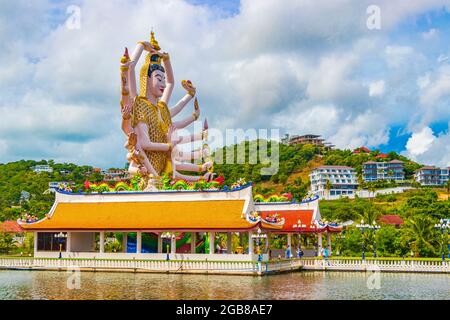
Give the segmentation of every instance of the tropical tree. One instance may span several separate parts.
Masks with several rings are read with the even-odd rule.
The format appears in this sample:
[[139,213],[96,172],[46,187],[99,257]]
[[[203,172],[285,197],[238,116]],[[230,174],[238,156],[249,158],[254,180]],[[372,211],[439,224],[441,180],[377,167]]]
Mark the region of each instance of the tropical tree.
[[14,234],[8,233],[0,233],[0,252],[2,252],[9,253],[13,246],[14,246],[15,242],[13,235]]
[[327,190],[327,198],[331,197],[330,196],[330,191],[332,188],[333,187],[331,181],[328,179],[326,182],[325,187],[326,192]]
[[393,256],[401,254],[399,241],[400,235],[400,230],[391,225],[383,225],[376,234],[377,250],[380,256]]
[[436,256],[436,247],[439,247],[439,236],[434,228],[434,224],[432,219],[425,215],[421,214],[417,214],[406,220],[403,230],[402,238],[402,242],[407,244],[416,257],[423,256]]
[[449,179],[446,184],[447,194],[447,200],[450,200],[450,179]]

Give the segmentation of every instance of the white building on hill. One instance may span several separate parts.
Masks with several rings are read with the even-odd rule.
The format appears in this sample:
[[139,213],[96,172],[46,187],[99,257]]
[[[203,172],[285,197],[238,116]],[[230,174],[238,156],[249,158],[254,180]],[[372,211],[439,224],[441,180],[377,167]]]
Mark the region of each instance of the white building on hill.
[[323,199],[335,199],[343,196],[354,197],[358,185],[357,176],[354,168],[343,166],[322,166],[313,170],[310,175],[311,187],[312,193]]

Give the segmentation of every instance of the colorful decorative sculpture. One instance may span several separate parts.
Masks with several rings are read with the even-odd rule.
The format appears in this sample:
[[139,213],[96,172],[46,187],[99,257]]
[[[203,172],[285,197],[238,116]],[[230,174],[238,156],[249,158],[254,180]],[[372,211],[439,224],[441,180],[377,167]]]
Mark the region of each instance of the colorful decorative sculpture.
[[[212,169],[213,163],[210,157],[209,148],[206,143],[207,135],[207,124],[206,119],[202,133],[178,137],[177,130],[188,126],[198,119],[200,114],[200,109],[196,98],[194,102],[194,111],[191,116],[179,121],[172,120],[192,99],[196,93],[196,89],[190,80],[183,80],[181,84],[187,93],[176,105],[169,109],[168,106],[175,83],[169,53],[162,52],[152,30],[150,42],[139,42],[130,59],[127,48],[121,60],[121,97],[122,129],[129,139],[125,146],[128,150],[127,158],[130,163],[129,170],[132,175],[140,174],[145,177],[152,175],[159,178],[162,174],[170,174],[175,179],[183,179],[187,181],[197,181],[201,179],[208,181],[212,180],[214,176]],[[184,152],[179,149],[178,145],[200,140],[204,141],[202,149],[191,152]],[[140,71],[139,96],[137,92],[135,67],[144,50],[148,52],[143,66]],[[185,175],[178,171],[199,172],[206,172],[203,176]],[[193,160],[208,160],[199,165],[187,162]]]

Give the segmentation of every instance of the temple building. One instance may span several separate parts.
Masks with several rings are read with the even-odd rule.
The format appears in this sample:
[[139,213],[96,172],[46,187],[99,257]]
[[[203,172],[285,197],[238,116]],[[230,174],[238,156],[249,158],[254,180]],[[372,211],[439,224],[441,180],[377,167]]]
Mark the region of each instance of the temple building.
[[[75,193],[57,190],[54,204],[45,218],[35,221],[18,220],[19,225],[27,232],[34,232],[35,236],[34,257],[56,258],[61,251],[61,258],[94,258],[174,260],[220,260],[245,261],[259,259],[261,253],[264,260],[268,260],[267,251],[269,243],[256,246],[254,234],[258,233],[273,234],[285,234],[290,246],[292,234],[318,233],[318,252],[322,247],[322,234],[342,231],[342,227],[323,224],[320,221],[320,215],[317,197],[298,203],[263,203],[253,202],[251,183],[231,190],[133,192]],[[233,254],[231,242],[233,235],[240,236],[247,234],[248,244],[248,254]],[[122,244],[122,252],[105,252],[105,246],[109,234],[114,234],[115,239],[120,239]],[[227,243],[225,253],[217,253],[216,236],[219,232],[226,235]]]

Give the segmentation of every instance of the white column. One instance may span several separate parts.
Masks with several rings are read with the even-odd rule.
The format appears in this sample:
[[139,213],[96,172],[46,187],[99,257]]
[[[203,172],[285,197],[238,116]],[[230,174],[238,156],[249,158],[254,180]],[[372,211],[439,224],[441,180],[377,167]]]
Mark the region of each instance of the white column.
[[158,242],[157,246],[158,246],[157,252],[160,253],[162,253],[163,248],[162,247],[163,242],[162,241],[162,236],[161,238],[162,233],[158,233]]
[[99,247],[99,251],[100,253],[104,253],[104,248],[105,236],[105,232],[103,231],[100,232]]
[[249,250],[248,254],[250,254],[250,255],[254,253],[254,248],[253,244],[252,231],[249,231],[248,234],[249,239],[248,240],[248,246]]
[[36,258],[36,254],[38,250],[38,236],[39,232],[34,232],[34,255]]
[[176,238],[175,236],[171,238],[171,253],[174,254],[176,253]]
[[71,232],[67,232],[66,245],[66,252],[71,252]]
[[319,256],[323,255],[321,254],[322,244],[322,233],[318,233],[318,256]]
[[292,240],[291,233],[288,233],[287,236],[287,245],[291,252],[292,255]]
[[209,252],[210,250],[209,254],[214,254],[215,250],[215,232],[211,231],[209,233]]
[[123,232],[122,243],[123,252],[125,252],[126,254],[127,250],[128,236],[128,233],[127,232]]
[[327,239],[328,251],[328,255],[331,256],[332,245],[331,244],[331,233],[329,232],[327,232]]
[[194,254],[196,253],[196,232],[191,232],[191,253]]
[[232,254],[232,232],[228,232],[227,235],[227,252],[228,254]]
[[141,253],[142,249],[142,233],[141,231],[137,231],[136,236],[136,253]]

